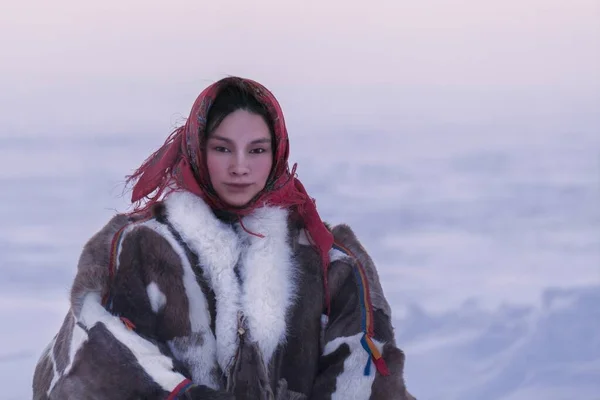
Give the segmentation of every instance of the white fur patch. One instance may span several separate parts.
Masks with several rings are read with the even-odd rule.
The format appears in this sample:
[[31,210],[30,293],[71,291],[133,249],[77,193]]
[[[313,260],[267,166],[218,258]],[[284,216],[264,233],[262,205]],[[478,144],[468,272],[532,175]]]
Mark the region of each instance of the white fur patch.
[[[188,313],[192,333],[202,334],[203,340],[203,346],[191,346],[184,352],[179,352],[175,346],[170,345],[171,349],[177,352],[178,359],[186,364],[192,375],[194,383],[201,384],[214,388],[218,388],[218,384],[211,375],[216,360],[216,346],[215,338],[210,330],[211,317],[205,296],[197,280],[185,251],[169,230],[167,226],[151,219],[143,224],[158,233],[167,240],[180,259],[183,271],[183,283],[188,300]],[[157,291],[164,296],[156,286]],[[185,337],[177,339],[184,341]],[[152,303],[152,298],[149,294]]]
[[326,314],[322,314],[321,317],[321,325],[322,329],[325,329],[327,326],[329,322],[329,316]]
[[60,376],[58,373],[56,363],[54,356],[54,346],[56,343],[56,337],[54,337],[50,344],[46,348],[46,355],[50,360],[52,366],[53,372],[53,376],[50,384],[46,394],[49,397]]
[[301,229],[298,236],[298,244],[305,246],[310,246],[311,244],[308,238],[308,235],[305,229]]
[[89,329],[97,324],[102,323],[113,336],[130,350],[140,365],[149,376],[166,391],[170,392],[186,378],[182,375],[173,371],[173,365],[172,360],[161,353],[157,346],[142,338],[134,332],[128,330],[119,318],[110,314],[101,304],[100,295],[96,293],[90,293],[85,296],[79,321]]
[[131,223],[124,228],[122,233],[119,239],[119,242],[117,246],[117,255],[115,258],[115,266],[114,264],[115,271],[115,275],[118,270],[120,265],[120,256],[125,238],[129,232],[130,233],[139,223],[140,222],[133,222],[135,223]]
[[336,261],[341,260],[349,259],[350,257],[346,254],[338,249],[333,248],[329,250],[329,254],[330,262],[332,263]]
[[72,330],[71,341],[69,349],[69,361],[62,375],[67,375],[71,369],[73,365],[74,360],[77,353],[83,346],[87,342],[88,338],[87,332],[85,330],[75,323],[75,319],[74,314],[71,320],[73,324]]
[[286,335],[286,317],[288,309],[295,297],[294,275],[295,271],[292,261],[291,249],[288,243],[288,226],[287,222],[288,210],[272,207],[266,207],[255,210],[253,214],[243,219],[244,225],[248,231],[264,235],[264,239],[257,237],[239,229],[240,234],[248,244],[244,249],[240,271],[243,283],[241,304],[247,320],[252,339],[256,341],[263,355],[265,363],[268,364],[278,345],[284,342]]
[[[219,389],[220,385],[211,373],[216,366],[216,346],[214,337],[209,327],[208,330],[185,337],[178,337],[167,342],[167,343],[175,358],[186,365],[192,375],[192,379],[195,384],[201,384],[214,389]],[[200,335],[204,341],[199,345],[192,337],[194,335]]]
[[[364,370],[370,355],[365,351],[360,342],[364,333],[360,333],[353,336],[347,337],[339,337],[326,344],[324,351],[324,355],[330,354],[337,349],[343,344],[347,344],[350,349],[350,354],[344,361],[343,371],[336,379],[336,390],[332,393],[331,400],[356,400],[369,399],[371,395],[372,385],[376,375],[376,369],[374,364],[371,364],[371,372],[369,376],[364,376]],[[373,341],[377,348],[382,352],[383,344],[373,339]]]
[[217,361],[224,372],[228,373],[230,364],[236,353],[238,345],[237,321],[240,308],[240,288],[234,270],[240,256],[240,247],[239,238],[231,226],[227,225],[215,217],[212,211],[199,197],[187,192],[174,192],[169,195],[165,201],[167,215],[170,222],[179,233],[183,239],[198,256],[200,265],[215,294],[217,311],[215,324]]
[[161,292],[159,287],[155,282],[151,282],[146,289],[147,293],[150,303],[152,309],[154,313],[158,313],[166,304],[167,300],[165,294]]

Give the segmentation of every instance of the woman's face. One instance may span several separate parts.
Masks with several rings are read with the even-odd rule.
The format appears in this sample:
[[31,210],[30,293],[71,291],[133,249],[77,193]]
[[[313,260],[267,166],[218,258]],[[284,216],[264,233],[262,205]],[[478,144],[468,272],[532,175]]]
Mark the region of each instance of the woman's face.
[[269,128],[262,116],[240,109],[228,115],[210,135],[207,142],[206,153],[207,165],[211,183],[216,193],[225,203],[235,207],[242,207],[252,200],[265,186],[270,173],[273,161],[273,152]]

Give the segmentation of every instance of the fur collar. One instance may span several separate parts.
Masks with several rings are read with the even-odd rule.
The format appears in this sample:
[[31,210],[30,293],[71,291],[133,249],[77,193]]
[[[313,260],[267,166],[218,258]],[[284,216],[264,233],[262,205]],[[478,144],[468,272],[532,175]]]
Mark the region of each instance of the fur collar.
[[198,255],[200,266],[215,293],[217,311],[215,325],[216,329],[217,357],[220,366],[227,374],[237,348],[238,332],[240,318],[244,316],[250,339],[257,343],[267,365],[278,346],[283,343],[286,335],[286,317],[295,295],[295,271],[289,239],[288,220],[288,210],[276,207],[259,208],[243,219],[243,224],[249,231],[261,234],[264,238],[257,237],[248,233],[237,223],[230,225],[218,220],[212,211],[199,197],[187,192],[173,192],[164,200],[167,218],[190,248]]

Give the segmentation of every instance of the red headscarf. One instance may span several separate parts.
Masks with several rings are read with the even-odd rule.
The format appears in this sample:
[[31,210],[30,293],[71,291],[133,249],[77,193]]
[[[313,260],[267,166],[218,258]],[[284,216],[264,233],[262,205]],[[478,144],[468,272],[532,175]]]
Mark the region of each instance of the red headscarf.
[[[171,134],[162,147],[153,154],[127,179],[127,183],[134,182],[131,202],[138,204],[136,211],[147,210],[162,197],[165,191],[184,190],[198,195],[215,211],[224,211],[234,214],[240,218],[252,212],[255,208],[265,205],[293,208],[302,220],[312,242],[320,254],[323,264],[325,279],[329,258],[329,252],[333,243],[333,236],[323,223],[317,211],[314,199],[309,196],[301,182],[295,177],[296,164],[290,173],[288,162],[289,152],[289,142],[282,109],[272,93],[260,84],[254,81],[237,77],[228,77],[217,82],[206,88],[198,97],[193,105],[187,122]],[[252,202],[241,208],[231,207],[221,200],[211,188],[209,175],[202,148],[208,113],[221,89],[230,85],[234,85],[253,95],[258,101],[266,107],[273,123],[275,153],[271,175],[264,189]],[[141,200],[146,200],[143,205],[139,206]]]

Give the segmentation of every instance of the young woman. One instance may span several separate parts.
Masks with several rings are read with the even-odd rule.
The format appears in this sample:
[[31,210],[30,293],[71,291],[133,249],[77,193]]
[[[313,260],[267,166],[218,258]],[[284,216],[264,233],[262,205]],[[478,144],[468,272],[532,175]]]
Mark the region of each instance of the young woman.
[[283,114],[274,96],[258,82],[230,76],[206,88],[195,101],[189,119],[131,176],[133,213],[117,215],[88,241],[82,253],[71,293],[71,306],[62,327],[40,358],[33,379],[34,399],[413,399],[403,381],[404,354],[395,345],[390,308],[383,294],[374,264],[348,226],[329,227],[322,222],[313,201],[288,165],[289,144]]

